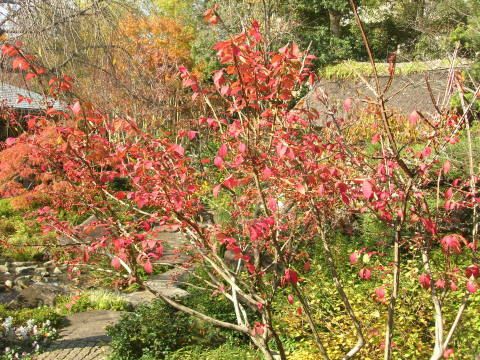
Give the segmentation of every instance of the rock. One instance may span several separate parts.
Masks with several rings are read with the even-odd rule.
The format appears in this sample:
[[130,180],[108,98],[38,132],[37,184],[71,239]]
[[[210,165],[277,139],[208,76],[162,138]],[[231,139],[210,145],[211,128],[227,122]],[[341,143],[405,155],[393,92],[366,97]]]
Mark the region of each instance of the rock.
[[155,295],[148,291],[137,291],[135,292],[126,294],[122,294],[122,296],[125,300],[127,302],[134,308],[140,305],[149,303],[158,298]]
[[24,289],[30,286],[33,282],[32,277],[28,275],[24,276],[21,276],[15,279],[14,284],[18,286],[20,289]]
[[41,274],[41,273],[46,271],[48,270],[44,267],[38,267],[35,269],[35,273],[37,273]]
[[32,274],[35,272],[36,266],[21,266],[15,268],[15,273],[18,275]]
[[49,260],[51,261],[47,261],[43,263],[44,268],[45,267],[49,267],[53,265],[54,265],[54,260]]
[[37,274],[38,275],[34,275],[32,278],[33,281],[36,282],[42,282],[43,278],[42,276]]
[[6,280],[5,283],[5,287],[7,288],[11,288],[9,289],[13,288],[13,281],[11,280]]
[[170,286],[166,285],[163,281],[153,280],[148,280],[144,283],[155,292],[156,292],[166,297],[171,298],[175,298],[177,299],[185,297],[189,295],[190,294],[186,291],[180,288],[174,286]]
[[22,262],[13,262],[12,261],[11,266],[16,267],[26,267],[36,265],[37,263],[33,261],[24,261]]
[[35,283],[29,287],[21,290],[17,297],[9,306],[15,308],[24,307],[29,308],[33,308],[44,305],[45,306],[55,306],[55,300],[58,295],[65,294],[65,291],[62,287],[49,284]]
[[62,270],[58,267],[55,267],[53,271],[53,274],[57,275],[62,274]]
[[3,265],[0,265],[0,272],[4,273],[8,272],[9,269],[7,264]]
[[44,271],[43,273],[42,271],[40,275],[43,277],[49,277],[50,275],[51,274],[47,271]]

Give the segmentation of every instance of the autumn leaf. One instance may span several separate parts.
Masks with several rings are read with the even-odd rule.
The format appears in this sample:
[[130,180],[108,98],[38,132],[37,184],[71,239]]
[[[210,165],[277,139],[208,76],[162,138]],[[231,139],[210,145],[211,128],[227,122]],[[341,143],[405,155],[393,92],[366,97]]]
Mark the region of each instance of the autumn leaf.
[[143,266],[144,269],[147,274],[151,274],[153,271],[152,263],[148,260],[148,262],[147,260]]
[[111,264],[114,269],[119,270],[121,267],[121,263],[119,258],[117,257],[113,257],[111,261]]
[[475,264],[472,264],[467,267],[465,271],[465,274],[468,279],[473,278],[478,278],[480,275],[480,269],[479,265]]
[[79,115],[81,111],[81,106],[79,101],[76,101],[71,107],[72,112],[76,115]]
[[445,252],[450,253],[454,253],[458,254],[461,253],[461,242],[466,243],[465,237],[464,239],[463,236],[456,234],[449,234],[451,235],[444,236],[440,241],[443,248]]
[[359,272],[359,277],[364,280],[370,280],[372,274],[370,269],[366,268],[362,268]]
[[451,165],[450,161],[446,160],[443,165],[442,169],[444,174],[446,174],[450,171],[451,167]]
[[373,196],[373,189],[372,185],[368,180],[364,180],[362,184],[362,192],[364,197],[368,200],[372,198]]
[[421,285],[424,289],[429,289],[431,286],[431,279],[429,275],[427,274],[421,274],[419,277],[419,281]]
[[417,111],[415,110],[410,113],[408,118],[409,120],[409,122],[412,127],[416,125],[419,119],[419,115]]

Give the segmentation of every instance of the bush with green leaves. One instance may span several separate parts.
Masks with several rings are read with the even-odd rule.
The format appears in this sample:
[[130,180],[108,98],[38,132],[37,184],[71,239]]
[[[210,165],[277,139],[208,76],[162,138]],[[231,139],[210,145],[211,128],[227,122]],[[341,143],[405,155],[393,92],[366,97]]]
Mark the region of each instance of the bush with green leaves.
[[37,323],[43,323],[47,321],[51,323],[53,327],[59,327],[63,321],[64,317],[57,312],[54,308],[46,306],[31,309],[27,308],[24,308],[16,310],[9,309],[4,305],[0,305],[0,319],[4,320],[10,316],[13,320],[13,325],[17,326],[27,322],[29,320],[33,320]]
[[60,313],[66,314],[83,312],[91,310],[102,310],[125,311],[130,310],[131,308],[128,302],[119,294],[108,291],[106,290],[98,289],[96,290],[88,290],[83,292],[79,295],[61,296],[57,299],[57,307]]
[[8,199],[0,199],[0,240],[5,242],[0,251],[0,255],[18,261],[40,260],[43,256],[44,250],[41,245],[45,241],[46,237],[41,234],[40,226],[32,221],[27,219],[24,212],[16,210],[12,207]]
[[166,358],[166,360],[206,360],[204,359],[213,360],[229,360],[233,359],[238,360],[260,360],[261,358],[260,354],[247,345],[240,345],[228,342],[216,348],[207,348],[199,346],[186,347],[170,354]]
[[0,360],[17,360],[19,359],[26,360],[31,358],[32,354],[37,353],[47,346],[53,340],[58,336],[56,328],[60,323],[61,317],[50,308],[46,307],[35,309],[24,309],[17,311],[8,310],[1,306],[0,309],[0,322],[1,326],[0,331]]
[[108,333],[112,338],[111,346],[113,350],[113,358],[119,360],[130,360],[150,358],[162,359],[169,353],[189,344],[191,335],[191,322],[188,316],[173,309],[158,301],[148,305],[143,305],[138,308],[132,313],[125,314],[118,324],[108,328]]
[[[248,348],[245,337],[232,331],[216,328],[184,313],[177,311],[159,300],[147,305],[143,305],[137,308],[134,312],[125,314],[119,323],[107,330],[112,339],[113,358],[117,360],[156,359],[170,358],[177,359],[183,358],[188,359],[203,359],[207,357],[194,357],[200,354],[214,354],[217,348],[225,344],[225,349],[239,349],[243,351]],[[211,296],[195,288],[188,288],[190,295],[182,301],[185,305],[223,321],[233,321],[235,316],[228,302],[217,298],[213,301]],[[224,351],[218,350],[217,355],[207,358],[216,359],[225,359],[219,355]],[[184,352],[176,353],[178,349],[185,349]],[[249,360],[252,357],[244,357]]]

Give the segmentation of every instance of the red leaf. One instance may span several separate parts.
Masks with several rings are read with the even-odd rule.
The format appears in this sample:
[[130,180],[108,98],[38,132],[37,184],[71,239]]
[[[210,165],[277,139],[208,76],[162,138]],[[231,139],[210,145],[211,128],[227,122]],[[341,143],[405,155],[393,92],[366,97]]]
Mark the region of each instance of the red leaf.
[[184,148],[179,144],[175,144],[173,148],[176,153],[181,156],[184,156],[185,152]]
[[222,158],[222,159],[226,157],[228,149],[227,148],[226,144],[222,144],[219,149],[217,155]]
[[28,70],[30,67],[30,65],[26,59],[20,56],[19,56],[15,58],[12,63],[12,68],[15,69],[22,71]]
[[296,185],[296,189],[300,194],[304,195],[306,194],[306,190],[304,185],[300,184],[298,184]]
[[255,322],[254,329],[253,328],[253,333],[254,335],[261,336],[264,332],[265,325],[261,323],[257,322]]
[[223,161],[222,157],[218,156],[217,155],[214,159],[214,165],[219,168],[222,168],[223,166]]
[[450,171],[451,167],[451,163],[447,160],[446,160],[443,165],[442,169],[444,174],[446,174]]
[[276,147],[276,151],[279,157],[282,158],[284,156],[288,149],[288,147],[281,143],[279,143]]
[[439,288],[440,289],[444,289],[446,284],[446,281],[443,279],[438,279],[435,283],[435,287]]
[[446,358],[454,357],[454,349],[450,348],[446,349],[445,350],[443,353],[443,357]]
[[269,198],[267,202],[267,206],[270,211],[275,212],[277,209],[277,202],[275,198]]
[[294,303],[294,298],[292,294],[289,294],[287,298],[289,303],[292,304]]
[[32,118],[33,119],[29,119],[27,122],[27,126],[29,130],[33,130],[31,129],[35,128],[36,124],[36,120]]
[[238,185],[238,180],[233,177],[233,175],[228,176],[223,182],[223,185],[229,189],[232,189]]
[[215,198],[217,198],[222,186],[221,184],[218,185],[213,188],[213,194]]
[[421,274],[419,277],[419,281],[421,285],[424,289],[429,289],[431,286],[431,279],[429,275],[427,274]]
[[215,85],[217,88],[221,86],[225,81],[225,80],[223,77],[223,70],[218,70],[217,72],[216,70],[213,76],[213,81]]
[[81,106],[79,102],[80,101],[76,101],[72,107],[71,108],[71,109],[75,115],[78,115],[81,111]]
[[286,282],[291,282],[289,283],[296,284],[298,281],[298,275],[295,270],[291,269],[287,269],[286,268],[284,277]]
[[197,136],[198,132],[196,131],[188,131],[187,135],[189,139],[190,140],[196,139],[194,138]]
[[359,255],[357,251],[356,251],[352,253],[351,252],[349,259],[351,265],[352,263],[352,265],[357,263],[358,261],[358,259]]
[[10,146],[14,145],[16,142],[16,138],[10,137],[5,140],[5,144],[7,147]]
[[415,110],[409,114],[409,122],[411,126],[415,126],[417,123],[419,119],[419,115],[417,111]]
[[272,171],[269,167],[265,167],[262,172],[262,179],[264,180],[269,179],[272,175],[273,177],[273,173]]
[[368,180],[364,180],[362,186],[362,191],[364,196],[367,200],[372,198],[373,196],[373,190],[372,185]]
[[474,292],[475,294],[478,289],[477,285],[474,281],[470,280],[469,280],[466,285],[466,288],[468,292],[473,294]]
[[19,53],[16,47],[12,45],[8,44],[3,44],[1,47],[2,53],[7,56],[12,57],[18,54]]
[[450,188],[446,190],[445,195],[445,199],[449,200],[450,199],[452,198],[453,194],[453,188],[450,187]]
[[371,270],[367,268],[364,268],[359,271],[359,277],[364,280],[369,280],[371,277]]
[[151,263],[152,262],[148,261],[143,265],[145,271],[147,274],[151,274],[153,272],[153,268]]
[[28,73],[27,75],[26,73],[25,80],[28,81],[38,76],[34,73]]
[[124,193],[126,192],[120,191],[116,193],[115,196],[117,199],[121,200],[125,199],[127,195]]
[[114,257],[113,259],[112,257],[111,263],[112,267],[117,270],[119,270],[121,267],[121,263],[119,258],[118,257]]
[[480,268],[478,265],[474,264],[467,266],[465,273],[467,278],[478,278],[480,275]]
[[219,19],[217,15],[215,13],[215,6],[214,8],[208,9],[204,12],[203,16],[205,21],[212,25],[216,25],[218,23]]
[[345,112],[350,112],[350,111],[352,107],[353,102],[351,98],[347,98],[347,100],[346,98],[343,104],[343,107]]
[[449,234],[451,235],[444,236],[441,240],[441,244],[444,251],[448,253],[451,252],[459,254],[462,250],[461,249],[461,242],[465,242],[466,244],[466,240],[462,236],[457,234]]
[[311,263],[308,261],[307,260],[304,264],[303,268],[305,272],[306,272],[310,271],[311,267]]
[[385,297],[386,293],[384,288],[382,287],[380,287],[375,289],[376,300],[380,302],[384,302],[385,301]]

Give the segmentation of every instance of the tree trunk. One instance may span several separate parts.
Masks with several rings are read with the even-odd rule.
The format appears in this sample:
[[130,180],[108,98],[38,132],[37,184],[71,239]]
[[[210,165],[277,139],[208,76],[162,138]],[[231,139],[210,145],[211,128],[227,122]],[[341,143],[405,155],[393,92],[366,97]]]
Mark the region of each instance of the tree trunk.
[[329,10],[328,13],[329,13],[330,31],[333,36],[339,38],[341,34],[341,28],[340,23],[341,19],[341,15],[340,13],[333,10]]

